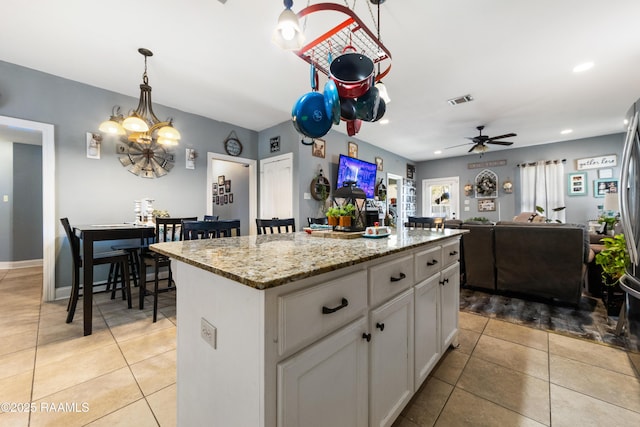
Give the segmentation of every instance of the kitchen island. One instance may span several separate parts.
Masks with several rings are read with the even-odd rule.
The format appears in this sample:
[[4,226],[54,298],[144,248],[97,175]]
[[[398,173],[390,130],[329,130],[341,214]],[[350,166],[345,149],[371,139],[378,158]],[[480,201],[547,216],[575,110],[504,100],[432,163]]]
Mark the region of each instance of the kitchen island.
[[457,342],[459,291],[459,238],[467,230],[447,230],[441,231],[399,229],[386,238],[333,239],[311,236],[304,232],[153,244],[151,249],[172,258],[173,273],[178,287],[177,302],[177,390],[178,426],[366,426],[391,425],[448,347]]

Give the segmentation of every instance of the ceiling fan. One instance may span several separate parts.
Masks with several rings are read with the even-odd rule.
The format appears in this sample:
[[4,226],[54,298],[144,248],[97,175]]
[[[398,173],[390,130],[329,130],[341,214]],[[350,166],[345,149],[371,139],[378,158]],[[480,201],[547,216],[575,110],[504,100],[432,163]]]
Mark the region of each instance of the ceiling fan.
[[459,147],[463,145],[474,144],[468,152],[470,153],[473,152],[482,153],[486,152],[489,148],[484,144],[490,144],[503,145],[508,146],[513,144],[513,142],[503,141],[497,141],[500,139],[513,137],[518,135],[514,133],[510,133],[502,135],[491,137],[486,135],[482,135],[483,125],[475,127],[479,131],[479,135],[475,137],[466,137],[466,139],[470,139],[472,142],[464,144],[457,145],[449,148]]

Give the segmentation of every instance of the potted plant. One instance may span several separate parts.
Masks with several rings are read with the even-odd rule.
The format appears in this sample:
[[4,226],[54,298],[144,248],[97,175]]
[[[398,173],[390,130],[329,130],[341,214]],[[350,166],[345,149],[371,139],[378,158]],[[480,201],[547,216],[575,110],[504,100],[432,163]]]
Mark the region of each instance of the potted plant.
[[353,204],[349,203],[340,208],[340,212],[339,225],[345,228],[351,227],[352,221],[355,217],[355,208]]
[[604,246],[600,253],[596,254],[595,259],[596,264],[602,267],[602,280],[605,286],[605,301],[609,315],[618,315],[621,307],[624,294],[619,287],[619,281],[625,272],[626,268],[630,262],[627,250],[625,238],[623,234],[618,234],[611,237],[606,237],[601,239]]
[[340,216],[340,209],[337,207],[331,207],[327,209],[326,215],[328,220],[328,224],[332,226],[337,226],[338,224],[338,219]]

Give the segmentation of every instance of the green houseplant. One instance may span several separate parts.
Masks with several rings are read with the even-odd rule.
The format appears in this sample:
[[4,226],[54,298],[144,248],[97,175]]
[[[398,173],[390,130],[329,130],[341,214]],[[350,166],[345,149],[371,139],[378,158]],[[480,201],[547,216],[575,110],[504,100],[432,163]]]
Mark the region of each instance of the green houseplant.
[[618,315],[622,302],[621,298],[615,298],[625,295],[618,286],[620,278],[622,277],[630,261],[627,250],[625,238],[623,234],[618,234],[611,237],[605,237],[601,239],[604,247],[600,253],[596,254],[595,259],[596,264],[602,268],[602,282],[607,286],[606,293],[606,303],[609,315]]
[[326,215],[328,220],[328,224],[332,226],[334,226],[338,225],[338,219],[341,215],[340,208],[336,207],[331,207],[327,209]]

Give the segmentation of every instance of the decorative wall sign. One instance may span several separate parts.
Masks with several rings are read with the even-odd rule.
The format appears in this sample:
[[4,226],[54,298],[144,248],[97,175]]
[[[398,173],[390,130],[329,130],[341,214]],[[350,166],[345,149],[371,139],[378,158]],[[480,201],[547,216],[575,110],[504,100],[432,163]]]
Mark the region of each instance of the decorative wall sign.
[[86,154],[87,158],[94,159],[100,159],[101,144],[102,140],[102,135],[98,133],[86,132]]
[[582,170],[613,167],[617,165],[617,155],[614,154],[610,155],[606,155],[595,157],[579,159],[576,159],[576,170]]
[[186,148],[185,155],[186,159],[185,161],[185,165],[186,169],[195,169],[195,164],[196,154],[195,149],[191,148]]
[[475,190],[476,198],[494,198],[498,196],[497,191],[497,186],[498,178],[497,174],[487,168],[479,173],[476,177],[475,182]]
[[495,199],[491,198],[489,199],[483,199],[478,201],[478,211],[481,212],[496,211],[496,206]]
[[613,178],[613,169],[609,168],[605,169],[599,169],[598,172],[598,178],[600,179],[609,178]]
[[486,168],[489,167],[504,166],[508,163],[507,162],[506,158],[501,160],[490,161],[480,162],[468,163],[468,169]]
[[594,197],[598,198],[599,197],[605,197],[605,193],[618,193],[618,179],[599,179],[594,181]]
[[270,138],[270,152],[272,153],[281,151],[280,150],[280,136],[278,136]]
[[572,173],[568,175],[568,190],[567,194],[570,196],[581,196],[587,194],[587,173]]
[[121,165],[128,168],[129,172],[140,177],[149,178],[161,177],[167,174],[174,166],[174,154],[166,149],[165,146],[159,144],[154,141],[148,144],[128,141],[126,137],[122,137],[119,144],[116,147],[116,151],[120,154],[119,159]]

